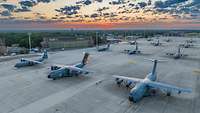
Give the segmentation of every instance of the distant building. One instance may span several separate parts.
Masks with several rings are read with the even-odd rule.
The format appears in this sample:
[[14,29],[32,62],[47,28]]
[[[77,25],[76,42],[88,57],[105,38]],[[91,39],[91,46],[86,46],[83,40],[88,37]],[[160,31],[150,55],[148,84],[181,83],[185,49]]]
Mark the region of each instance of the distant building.
[[65,48],[68,49],[73,48],[77,48],[90,47],[94,46],[94,42],[92,38],[90,37],[82,37],[78,38],[70,37],[45,37],[44,39],[43,37],[43,42],[41,42],[42,47],[44,48],[48,48],[52,50],[57,49],[61,49]]
[[20,54],[24,54],[28,53],[28,50],[27,49],[23,47],[19,47],[19,44],[14,44],[10,47],[7,47],[8,54],[13,54],[11,53]]

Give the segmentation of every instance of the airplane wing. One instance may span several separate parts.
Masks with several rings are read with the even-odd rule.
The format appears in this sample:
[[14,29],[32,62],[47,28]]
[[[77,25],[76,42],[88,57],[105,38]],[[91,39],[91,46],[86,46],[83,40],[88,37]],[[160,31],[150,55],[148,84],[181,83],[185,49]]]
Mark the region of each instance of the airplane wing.
[[188,54],[181,54],[181,56],[184,56],[182,57],[187,56],[188,56]]
[[123,76],[113,75],[114,78],[116,78],[124,80],[130,81],[134,83],[138,83],[142,81],[144,79],[135,78],[131,77],[127,77]]
[[147,85],[154,88],[158,89],[162,91],[170,92],[171,93],[175,93],[179,94],[183,92],[184,93],[191,93],[192,91],[192,89],[186,88],[182,88],[175,86],[163,83],[151,81],[149,81]]
[[176,53],[166,53],[166,55],[172,56]]
[[72,71],[82,72],[86,74],[86,73],[90,73],[90,71],[80,68],[73,66],[66,66],[66,68],[70,69]]
[[23,59],[20,61],[31,62],[37,64],[41,64],[43,63],[35,60],[31,60]]
[[43,63],[38,61],[32,60],[29,61],[32,62],[36,64],[43,64]]

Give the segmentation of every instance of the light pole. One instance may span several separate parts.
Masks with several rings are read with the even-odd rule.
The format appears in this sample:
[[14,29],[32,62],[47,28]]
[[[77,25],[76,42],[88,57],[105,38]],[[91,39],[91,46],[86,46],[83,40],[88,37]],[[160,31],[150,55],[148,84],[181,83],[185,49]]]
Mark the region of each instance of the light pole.
[[96,31],[96,47],[97,49],[99,45],[98,42],[98,33]]
[[29,53],[31,53],[31,33],[30,32],[28,33],[29,39]]

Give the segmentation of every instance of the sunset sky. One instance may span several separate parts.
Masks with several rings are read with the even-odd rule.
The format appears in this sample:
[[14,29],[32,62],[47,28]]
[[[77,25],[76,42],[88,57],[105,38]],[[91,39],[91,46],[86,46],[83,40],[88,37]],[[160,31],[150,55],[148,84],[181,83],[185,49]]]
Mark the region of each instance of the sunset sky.
[[0,0],[0,29],[58,29],[68,28],[85,29],[200,29],[200,0]]

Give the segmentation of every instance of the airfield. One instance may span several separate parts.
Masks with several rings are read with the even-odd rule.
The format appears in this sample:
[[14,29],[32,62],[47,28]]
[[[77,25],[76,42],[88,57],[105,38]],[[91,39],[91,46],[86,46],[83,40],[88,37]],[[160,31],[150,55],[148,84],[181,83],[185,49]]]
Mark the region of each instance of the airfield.
[[[0,62],[0,113],[199,113],[200,109],[200,73],[194,70],[200,69],[200,48],[184,48],[182,53],[190,55],[185,59],[180,59],[176,60],[165,56],[166,52],[177,52],[177,45],[183,42],[189,38],[177,37],[168,37],[174,41],[170,42],[163,42],[164,38],[160,38],[160,42],[164,45],[156,47],[150,45],[150,42],[145,39],[138,39],[139,48],[143,54],[139,55],[129,55],[122,53],[124,49],[132,48],[136,47],[126,43],[112,44],[109,51],[101,52],[97,52],[95,48],[90,48],[53,52],[49,52],[49,59],[42,65],[17,69],[14,67],[15,63],[19,61],[19,59],[13,59],[8,61]],[[167,96],[160,91],[156,96],[145,97],[137,103],[133,103],[129,102],[128,97],[130,89],[128,89],[124,86],[118,87],[112,75],[120,75],[132,77],[144,78],[152,69],[153,63],[145,59],[147,58],[153,58],[167,60],[167,62],[159,63],[157,69],[158,81],[174,85],[185,88],[192,88],[193,92],[188,94],[172,94],[171,96]],[[86,69],[93,72],[85,76],[61,78],[56,80],[48,79],[47,76],[51,65],[56,64],[60,64],[65,65],[70,64],[74,64],[82,60],[83,52],[88,52],[91,54]],[[200,44],[200,39],[196,38],[192,39],[198,41],[193,44]],[[33,57],[30,59],[35,59],[38,57]]]

